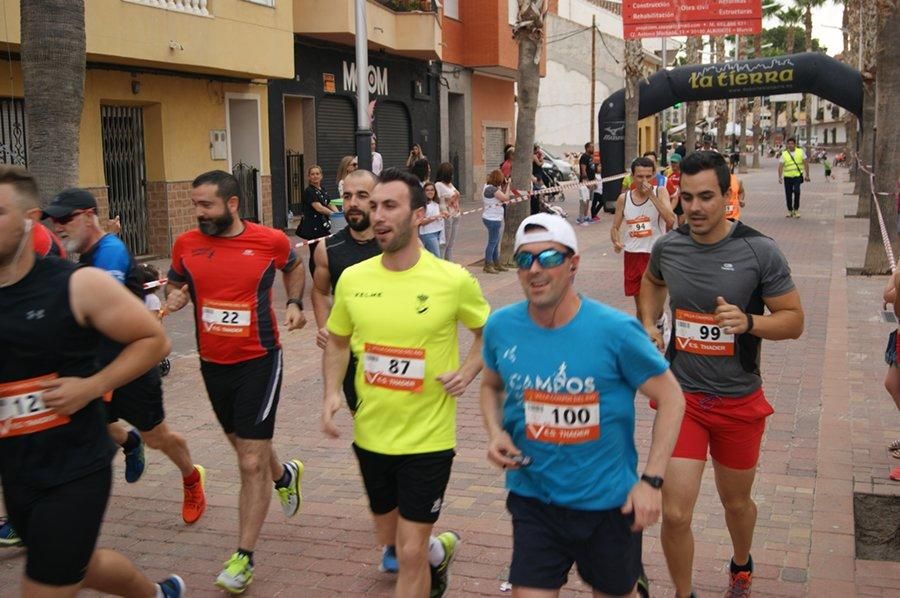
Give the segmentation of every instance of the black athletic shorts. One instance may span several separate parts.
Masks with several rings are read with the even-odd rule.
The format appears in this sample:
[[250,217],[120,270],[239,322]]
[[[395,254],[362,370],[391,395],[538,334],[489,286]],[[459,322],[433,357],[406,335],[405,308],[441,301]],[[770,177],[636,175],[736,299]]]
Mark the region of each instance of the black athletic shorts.
[[569,572],[574,562],[582,579],[598,592],[615,595],[625,595],[634,588],[641,570],[641,532],[631,532],[633,517],[622,514],[619,508],[601,511],[575,510],[546,504],[538,500],[510,492],[507,498],[507,507],[512,516],[513,528],[513,554],[509,580],[514,586],[552,590],[560,588],[567,583]]
[[279,348],[262,357],[234,364],[218,364],[201,361],[201,372],[215,415],[226,434],[233,434],[242,439],[271,439],[274,433],[275,421],[282,380],[282,354]]
[[111,488],[112,471],[109,465],[97,471],[55,487],[38,489],[16,484],[4,484],[3,491],[9,521],[27,548],[25,575],[33,581],[52,586],[66,586],[80,583],[85,577],[88,565],[95,549]]
[[164,421],[163,395],[161,378],[158,366],[154,366],[150,371],[113,392],[112,400],[108,403],[104,403],[107,413],[107,422],[114,422],[120,419],[124,419],[140,431],[145,432],[151,430]]
[[343,389],[349,410],[354,414],[357,409],[358,403],[358,399],[355,387],[355,380],[358,363],[358,359],[351,353],[347,369],[343,383]]
[[444,494],[449,481],[455,451],[449,450],[436,452],[404,455],[386,455],[365,450],[353,444],[372,512],[377,515],[384,515],[398,508],[400,516],[409,521],[421,523],[433,523],[437,521],[443,504]]

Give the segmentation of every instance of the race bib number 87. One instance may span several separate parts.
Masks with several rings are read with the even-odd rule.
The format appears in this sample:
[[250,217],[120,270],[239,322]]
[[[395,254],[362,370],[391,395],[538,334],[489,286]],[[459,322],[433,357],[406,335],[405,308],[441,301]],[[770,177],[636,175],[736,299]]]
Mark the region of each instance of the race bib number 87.
[[425,368],[425,350],[420,348],[409,348],[395,347],[366,343],[364,349],[364,372],[366,384],[394,390],[421,392],[424,384]]
[[530,440],[558,444],[577,444],[598,439],[600,435],[599,393],[595,392],[574,394],[566,393],[555,393],[528,389],[524,391],[526,427],[526,437]]
[[676,350],[700,355],[713,356],[734,356],[734,335],[726,333],[716,324],[714,315],[676,309],[675,316]]

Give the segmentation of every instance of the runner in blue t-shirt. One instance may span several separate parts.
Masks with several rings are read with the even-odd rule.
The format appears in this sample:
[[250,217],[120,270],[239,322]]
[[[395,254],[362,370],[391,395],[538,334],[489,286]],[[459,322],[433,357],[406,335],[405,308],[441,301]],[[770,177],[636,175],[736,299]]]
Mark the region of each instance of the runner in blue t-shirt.
[[[662,476],[676,441],[684,408],[682,392],[665,361],[634,318],[576,293],[572,283],[580,260],[574,230],[565,220],[543,213],[524,219],[516,234],[515,251],[519,279],[528,300],[501,309],[489,318],[484,333],[481,408],[490,439],[487,458],[507,470],[508,506],[513,522],[513,555],[509,578],[514,588],[558,591],[566,582],[571,565],[576,562],[580,576],[598,593],[620,595],[634,593],[641,570],[641,529],[656,522],[660,516]],[[638,458],[634,440],[635,416],[634,400],[638,389],[659,405],[648,460],[642,476],[637,475]]]

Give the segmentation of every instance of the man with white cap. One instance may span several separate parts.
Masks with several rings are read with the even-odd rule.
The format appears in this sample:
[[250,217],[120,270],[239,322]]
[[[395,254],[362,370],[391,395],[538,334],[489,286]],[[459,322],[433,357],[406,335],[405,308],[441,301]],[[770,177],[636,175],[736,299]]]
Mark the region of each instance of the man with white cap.
[[[509,577],[515,591],[537,596],[555,596],[566,582],[573,562],[596,596],[634,596],[641,573],[641,530],[657,521],[660,514],[662,477],[676,440],[685,406],[679,386],[662,357],[634,317],[576,293],[573,283],[580,261],[576,236],[570,224],[555,215],[537,214],[524,219],[516,234],[514,258],[526,300],[503,308],[491,315],[484,329],[481,410],[489,437],[488,460],[506,470],[507,504],[513,520],[513,554]],[[634,438],[635,413],[634,402],[637,389],[659,404],[648,458],[640,478]]]

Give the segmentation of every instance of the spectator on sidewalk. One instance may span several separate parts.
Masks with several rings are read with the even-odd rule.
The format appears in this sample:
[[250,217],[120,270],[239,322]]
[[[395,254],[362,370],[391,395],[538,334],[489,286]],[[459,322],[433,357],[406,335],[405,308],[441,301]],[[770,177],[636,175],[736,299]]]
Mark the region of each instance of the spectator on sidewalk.
[[451,163],[445,162],[440,164],[436,176],[435,186],[439,200],[444,210],[448,213],[448,217],[445,221],[444,234],[445,244],[442,250],[442,258],[448,261],[452,261],[452,252],[456,238],[461,214],[460,203],[460,194],[453,184],[454,169]]
[[[898,329],[890,333],[885,354],[885,358],[888,368],[884,383],[886,389],[900,411],[900,364],[898,358]],[[884,306],[886,310],[888,305],[893,305],[893,311],[900,319],[900,304],[897,300],[900,277],[893,273],[883,294]],[[890,444],[888,450],[892,457],[900,459],[900,438]],[[891,469],[889,476],[891,480],[900,481],[900,466]]]

